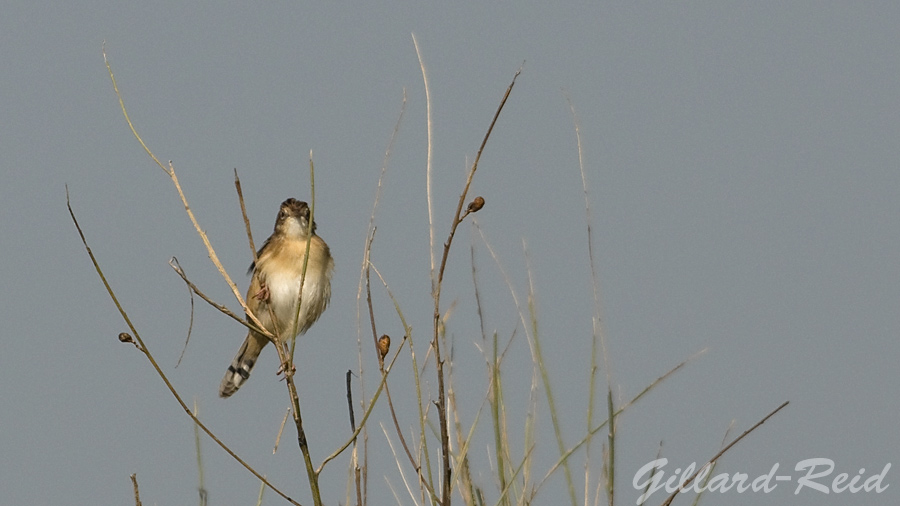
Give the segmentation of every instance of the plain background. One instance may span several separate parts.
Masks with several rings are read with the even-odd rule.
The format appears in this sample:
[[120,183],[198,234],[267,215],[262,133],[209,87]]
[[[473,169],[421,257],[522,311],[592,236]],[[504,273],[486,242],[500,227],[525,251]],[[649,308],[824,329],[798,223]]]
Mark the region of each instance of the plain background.
[[[287,404],[273,351],[266,350],[250,382],[232,400],[217,399],[217,385],[244,335],[241,327],[200,302],[195,308],[192,341],[176,370],[191,314],[187,290],[166,263],[175,255],[190,277],[217,300],[238,309],[195,234],[168,177],[149,160],[126,126],[100,54],[103,40],[138,132],[160,159],[174,161],[187,197],[223,262],[243,291],[250,257],[232,184],[233,169],[239,169],[257,242],[269,234],[279,203],[287,197],[309,199],[308,156],[312,149],[316,167],[316,220],[337,261],[332,306],[299,344],[297,380],[315,462],[348,437],[344,374],[358,369],[357,340],[361,335],[368,393],[373,390],[375,365],[368,333],[358,333],[356,296],[365,237],[382,162],[406,92],[406,109],[388,165],[372,257],[409,318],[420,359],[430,332],[424,88],[411,34],[417,35],[432,87],[436,245],[444,242],[466,170],[516,69],[525,65],[480,163],[471,194],[487,199],[476,219],[499,257],[524,309],[531,274],[541,338],[567,446],[585,433],[592,307],[584,199],[569,94],[580,121],[595,254],[611,368],[599,370],[599,406],[608,372],[617,403],[626,402],[661,374],[704,348],[709,350],[620,417],[617,445],[617,504],[634,504],[633,474],[661,450],[670,471],[713,456],[733,421],[732,438],[787,399],[792,404],[728,453],[717,470],[758,476],[779,463],[779,473],[794,476],[770,493],[710,494],[704,504],[889,504],[900,498],[898,423],[900,191],[900,5],[823,2],[487,2],[301,3],[84,1],[71,3],[7,2],[0,23],[0,145],[4,178],[0,191],[4,331],[0,359],[0,504],[132,504],[130,473],[138,473],[144,504],[191,504],[198,499],[193,427],[141,354],[115,338],[125,327],[90,264],[65,208],[65,184],[82,227],[113,288],[164,369],[219,436],[303,504],[311,502],[290,426],[275,457],[270,451]],[[506,362],[510,425],[520,459],[532,368],[526,337],[505,279],[477,233],[465,222],[457,235],[443,300],[456,306],[448,321],[462,421],[471,425],[486,390],[482,340],[473,298],[472,247],[487,331],[512,342]],[[795,496],[795,463],[814,456],[833,459],[838,472],[874,474],[891,462],[884,493],[824,494],[807,489]],[[202,442],[210,504],[254,504],[259,484],[205,437]],[[378,424],[390,421],[381,405],[370,422],[370,505],[411,502]],[[541,386],[534,474],[541,477],[558,455]],[[409,354],[402,354],[392,380],[407,435],[415,425],[410,397]],[[481,430],[470,451],[489,504],[498,494],[490,469],[489,433]],[[344,503],[348,458],[341,457],[322,475],[327,503]],[[403,335],[392,306],[380,286],[375,293],[380,332]],[[539,505],[567,502],[561,474],[537,496]],[[584,489],[583,453],[572,460],[579,503]],[[592,449],[591,491],[600,470],[601,437]],[[264,504],[284,504],[269,491]]]

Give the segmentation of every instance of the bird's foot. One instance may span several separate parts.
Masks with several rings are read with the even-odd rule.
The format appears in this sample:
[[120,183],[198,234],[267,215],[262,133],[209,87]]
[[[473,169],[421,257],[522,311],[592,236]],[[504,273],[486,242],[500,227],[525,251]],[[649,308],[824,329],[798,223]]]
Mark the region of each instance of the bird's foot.
[[260,289],[254,296],[257,300],[264,301],[268,301],[269,297],[269,291],[267,286],[263,282]]
[[285,364],[281,364],[276,372],[276,375],[282,376],[281,380],[286,380],[288,376],[293,376],[296,371],[296,368],[292,363],[289,372],[285,372],[287,371]]

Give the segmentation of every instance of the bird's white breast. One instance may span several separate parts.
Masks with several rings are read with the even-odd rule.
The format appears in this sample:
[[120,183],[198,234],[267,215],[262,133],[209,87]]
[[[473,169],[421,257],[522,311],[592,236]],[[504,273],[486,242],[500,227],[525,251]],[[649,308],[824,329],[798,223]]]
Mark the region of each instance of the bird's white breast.
[[[298,295],[301,282],[301,277],[289,272],[282,272],[277,271],[268,273],[266,277],[266,284],[269,294],[269,304],[277,318],[279,334],[285,335],[288,328],[292,327],[297,311]],[[297,319],[298,325],[297,334],[303,333],[316,321],[327,303],[326,293],[330,293],[330,287],[326,288],[323,284],[330,283],[321,273],[312,272],[308,269],[307,275],[303,285],[303,294],[299,317]]]

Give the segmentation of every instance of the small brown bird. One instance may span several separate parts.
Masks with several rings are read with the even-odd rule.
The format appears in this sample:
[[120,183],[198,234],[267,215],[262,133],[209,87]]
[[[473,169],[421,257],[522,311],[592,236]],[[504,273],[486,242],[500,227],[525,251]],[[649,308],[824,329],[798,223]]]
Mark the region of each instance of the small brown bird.
[[[304,333],[314,324],[324,311],[330,301],[331,287],[330,283],[334,265],[328,245],[315,233],[316,225],[310,222],[310,211],[307,203],[290,198],[282,202],[273,232],[260,249],[255,263],[251,265],[252,278],[246,297],[246,304],[267,330],[277,336],[279,345],[286,343],[293,337]],[[236,392],[247,379],[260,353],[269,341],[264,335],[250,331],[228,369],[219,389],[220,397],[227,398]],[[296,328],[294,326],[307,243],[309,243],[309,258]]]

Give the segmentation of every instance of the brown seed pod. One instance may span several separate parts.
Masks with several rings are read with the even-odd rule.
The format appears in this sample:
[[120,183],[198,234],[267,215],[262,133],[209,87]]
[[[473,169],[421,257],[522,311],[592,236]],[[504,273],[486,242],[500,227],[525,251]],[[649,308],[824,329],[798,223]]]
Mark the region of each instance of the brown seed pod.
[[377,344],[377,347],[381,362],[385,357],[388,353],[390,348],[390,341],[391,341],[389,336],[385,334],[380,337]]
[[485,205],[485,201],[483,197],[479,196],[471,201],[467,208],[467,213],[473,213],[479,211]]

